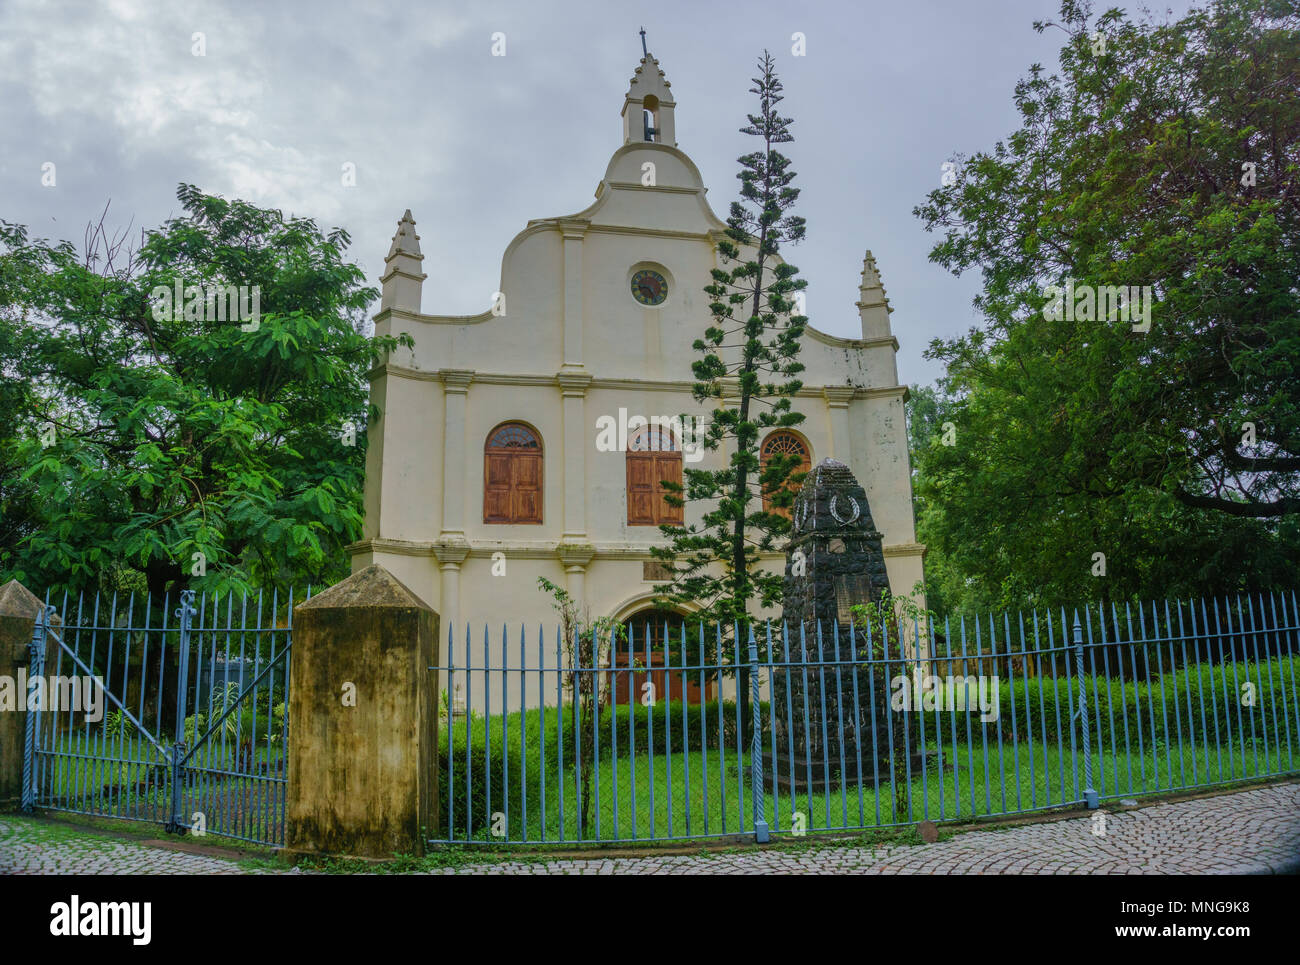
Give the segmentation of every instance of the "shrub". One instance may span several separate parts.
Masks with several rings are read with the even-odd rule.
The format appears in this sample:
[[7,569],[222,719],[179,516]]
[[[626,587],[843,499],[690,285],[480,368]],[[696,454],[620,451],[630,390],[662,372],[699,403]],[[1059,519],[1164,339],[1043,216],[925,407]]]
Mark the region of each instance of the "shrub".
[[[1217,732],[1219,741],[1239,744],[1252,733],[1285,740],[1286,727],[1294,727],[1297,694],[1293,682],[1300,678],[1300,658],[1289,656],[1258,663],[1194,664],[1146,681],[1133,681],[1126,665],[1122,684],[1116,667],[1111,678],[1100,674],[1077,677],[1016,677],[998,679],[998,715],[1004,742],[1014,734],[1022,741],[1070,744],[1072,714],[1077,708],[1080,682],[1086,694],[1090,733],[1094,745],[1109,749],[1113,737],[1117,751],[1125,746],[1125,724],[1130,748],[1137,751],[1140,735],[1143,746],[1184,742],[1212,743]],[[992,737],[999,725],[997,720],[982,722],[977,712],[971,710],[972,736],[979,741],[984,726]],[[1254,706],[1243,706],[1241,686],[1249,681],[1254,684]],[[964,714],[958,725],[958,742],[966,740]],[[927,736],[934,736],[934,715],[930,712],[926,724]],[[942,737],[950,734],[947,713],[941,715]],[[1073,729],[1076,742],[1082,741],[1077,722]]]

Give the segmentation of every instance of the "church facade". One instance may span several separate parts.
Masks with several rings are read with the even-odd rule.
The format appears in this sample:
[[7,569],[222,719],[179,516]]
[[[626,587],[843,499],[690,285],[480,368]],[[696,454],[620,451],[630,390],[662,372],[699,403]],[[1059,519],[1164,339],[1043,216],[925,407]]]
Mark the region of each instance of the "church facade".
[[[614,151],[591,205],[575,214],[533,220],[511,241],[502,258],[500,290],[487,312],[469,317],[423,313],[423,256],[410,211],[401,219],[386,260],[377,333],[413,336],[414,350],[400,349],[371,373],[371,400],[380,414],[368,429],[364,538],[350,547],[353,570],[380,563],[423,598],[463,640],[463,626],[529,626],[555,626],[551,601],[536,588],[539,575],[565,588],[593,615],[629,619],[652,608],[664,575],[649,549],[664,542],[657,524],[678,519],[659,493],[658,480],[679,478],[683,465],[721,466],[726,453],[698,451],[689,419],[683,426],[672,417],[710,410],[692,398],[692,345],[711,318],[705,293],[725,225],[712,211],[697,167],[676,143],[672,89],[654,57],[647,54],[636,70],[622,109],[622,144]],[[762,452],[794,452],[811,467],[829,456],[849,466],[867,491],[894,593],[908,593],[921,578],[923,549],[915,539],[904,413],[905,388],[898,381],[889,305],[872,254],[865,253],[857,307],[862,337],[844,340],[808,326],[802,342],[803,388],[792,404],[806,417],[796,431],[776,431],[761,440]],[[774,553],[764,564],[780,572],[785,557]]]

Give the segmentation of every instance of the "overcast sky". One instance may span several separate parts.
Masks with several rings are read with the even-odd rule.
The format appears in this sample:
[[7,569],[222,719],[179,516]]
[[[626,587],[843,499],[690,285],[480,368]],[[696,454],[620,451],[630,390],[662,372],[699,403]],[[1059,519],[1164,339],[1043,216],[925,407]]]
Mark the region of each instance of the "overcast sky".
[[[0,0],[0,219],[28,224],[37,235],[81,241],[85,224],[111,199],[112,223],[154,226],[179,212],[178,182],[348,228],[353,255],[375,285],[401,211],[412,209],[425,255],[424,312],[470,314],[488,308],[505,247],[529,219],[574,213],[586,207],[621,136],[620,109],[640,54],[640,26],[675,92],[678,145],[698,164],[720,218],[735,195],[736,156],[752,148],[738,131],[754,101],[748,91],[755,61],[766,46],[776,58],[796,139],[790,146],[809,240],[786,254],[808,280],[808,315],[816,328],[844,337],[860,334],[854,304],[864,248],[874,251],[891,302],[903,382],[932,382],[941,368],[922,354],[931,338],[962,332],[976,321],[970,306],[979,276],[953,277],[927,259],[935,239],[910,212],[939,182],[943,160],[989,147],[1017,127],[1011,89],[1034,61],[1054,67],[1062,33],[1035,34],[1031,22],[1055,17],[1058,0],[840,0],[836,2],[540,2],[254,2]],[[43,163],[55,163],[56,186],[41,186]],[[791,34],[806,36],[806,56],[791,55]],[[340,183],[347,162],[356,164],[356,187]],[[491,55],[495,32],[505,34],[506,56]],[[206,55],[193,55],[194,33],[204,33]]]

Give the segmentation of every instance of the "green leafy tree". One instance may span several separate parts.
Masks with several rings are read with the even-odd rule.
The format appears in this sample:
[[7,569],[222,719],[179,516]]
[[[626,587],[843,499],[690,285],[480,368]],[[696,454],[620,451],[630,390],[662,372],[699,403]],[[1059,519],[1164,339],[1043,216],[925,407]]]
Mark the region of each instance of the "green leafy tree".
[[913,512],[919,541],[928,546],[925,562],[924,589],[927,605],[937,613],[947,612],[947,600],[954,597],[969,605],[969,595],[960,585],[963,576],[953,572],[947,556],[926,540],[924,527],[941,516],[947,505],[943,496],[933,496],[931,488],[923,484],[923,454],[933,445],[955,444],[956,427],[948,415],[950,401],[937,386],[911,385],[905,405],[911,470]]
[[[31,435],[32,387],[18,375],[10,362],[20,356],[18,327],[8,318],[0,304],[0,573],[5,569],[5,548],[17,546],[34,528],[38,507],[34,484],[21,478],[26,466],[21,460],[16,442],[24,433]],[[0,294],[8,288],[8,278],[14,273],[26,270],[25,266],[0,258]],[[8,245],[14,230],[0,221],[0,244]],[[43,427],[36,427],[38,436]]]
[[[800,480],[796,456],[778,456],[761,465],[758,440],[763,431],[798,425],[804,417],[792,409],[791,400],[801,387],[800,339],[808,320],[796,310],[795,295],[806,287],[796,268],[780,259],[781,244],[799,242],[805,235],[805,220],[791,213],[800,191],[791,185],[796,175],[778,146],[791,141],[790,120],[776,111],[783,97],[772,57],[765,51],[752,90],[760,105],[741,132],[761,140],[761,148],[739,158],[740,200],[731,204],[725,236],[717,245],[720,263],[706,289],[712,317],[703,337],[692,344],[701,357],[692,363],[695,400],[716,402],[701,443],[708,451],[726,451],[726,465],[716,469],[684,468],[684,486],[665,485],[672,505],[698,504],[704,507],[700,522],[660,526],[670,544],[651,551],[673,569],[674,579],[661,594],[666,603],[692,605],[705,625],[722,628],[725,639],[739,626],[743,645],[753,606],[771,607],[781,600],[782,575],[760,570],[760,553],[773,550],[790,524],[776,509],[789,509],[795,496],[789,484]],[[772,509],[761,506],[766,494]]]
[[[312,220],[204,194],[188,184],[177,190],[185,214],[148,233],[135,251],[95,225],[80,256],[71,244],[32,239],[23,226],[0,223],[0,368],[24,388],[7,390],[0,454],[6,477],[0,499],[22,509],[22,520],[0,545],[0,571],[42,587],[75,589],[97,583],[103,574],[136,575],[155,598],[168,589],[234,590],[254,584],[329,582],[346,572],[345,545],[360,537],[367,409],[365,372],[400,341],[364,335],[364,311],[375,296],[359,267],[343,258],[350,239],[342,228],[323,233]],[[172,291],[183,286],[244,286],[246,308],[259,295],[260,318],[218,317],[216,302],[188,298],[172,312],[161,310],[158,289]]]
[[[1219,0],[1169,23],[1135,22],[1116,9],[1094,18],[1087,3],[1065,0],[1058,22],[1034,25],[1064,33],[1057,75],[1035,64],[1014,91],[1022,126],[1005,140],[958,163],[958,177],[915,209],[928,228],[943,233],[930,258],[957,274],[978,267],[984,287],[976,302],[987,323],[963,336],[933,341],[928,355],[944,362],[943,417],[957,429],[954,446],[932,438],[917,450],[920,535],[954,575],[948,602],[1055,603],[1089,597],[1233,590],[1295,581],[1300,544],[1300,123],[1300,16],[1294,3],[1271,0]],[[1108,285],[1150,289],[1139,319],[1101,311],[1095,300]],[[1065,312],[1060,288],[1077,293]]]

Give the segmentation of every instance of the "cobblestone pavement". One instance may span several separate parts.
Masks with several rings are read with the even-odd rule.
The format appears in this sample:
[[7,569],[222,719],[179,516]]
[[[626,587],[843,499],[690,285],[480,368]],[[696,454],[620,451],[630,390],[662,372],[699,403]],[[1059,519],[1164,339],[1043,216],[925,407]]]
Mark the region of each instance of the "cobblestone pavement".
[[23,874],[230,874],[258,873],[262,870],[250,868],[234,860],[152,846],[97,833],[91,833],[49,822],[8,815],[0,815],[0,875]]
[[1103,835],[1092,831],[1102,823],[1089,817],[959,834],[932,845],[901,845],[873,848],[832,847],[802,850],[750,850],[708,856],[676,856],[523,862],[443,869],[440,873],[483,874],[1207,874],[1300,872],[1300,784],[1286,784],[1197,800],[1146,807],[1105,814]]
[[[1107,814],[1103,821],[1087,817],[963,833],[931,845],[892,845],[872,848],[833,846],[632,857],[608,855],[586,859],[523,860],[442,868],[432,873],[487,874],[1061,874],[1184,874],[1300,872],[1300,784],[1282,784],[1192,801],[1154,805]],[[73,830],[23,818],[0,817],[0,874],[43,873],[248,873],[249,866],[223,858],[175,851]]]

